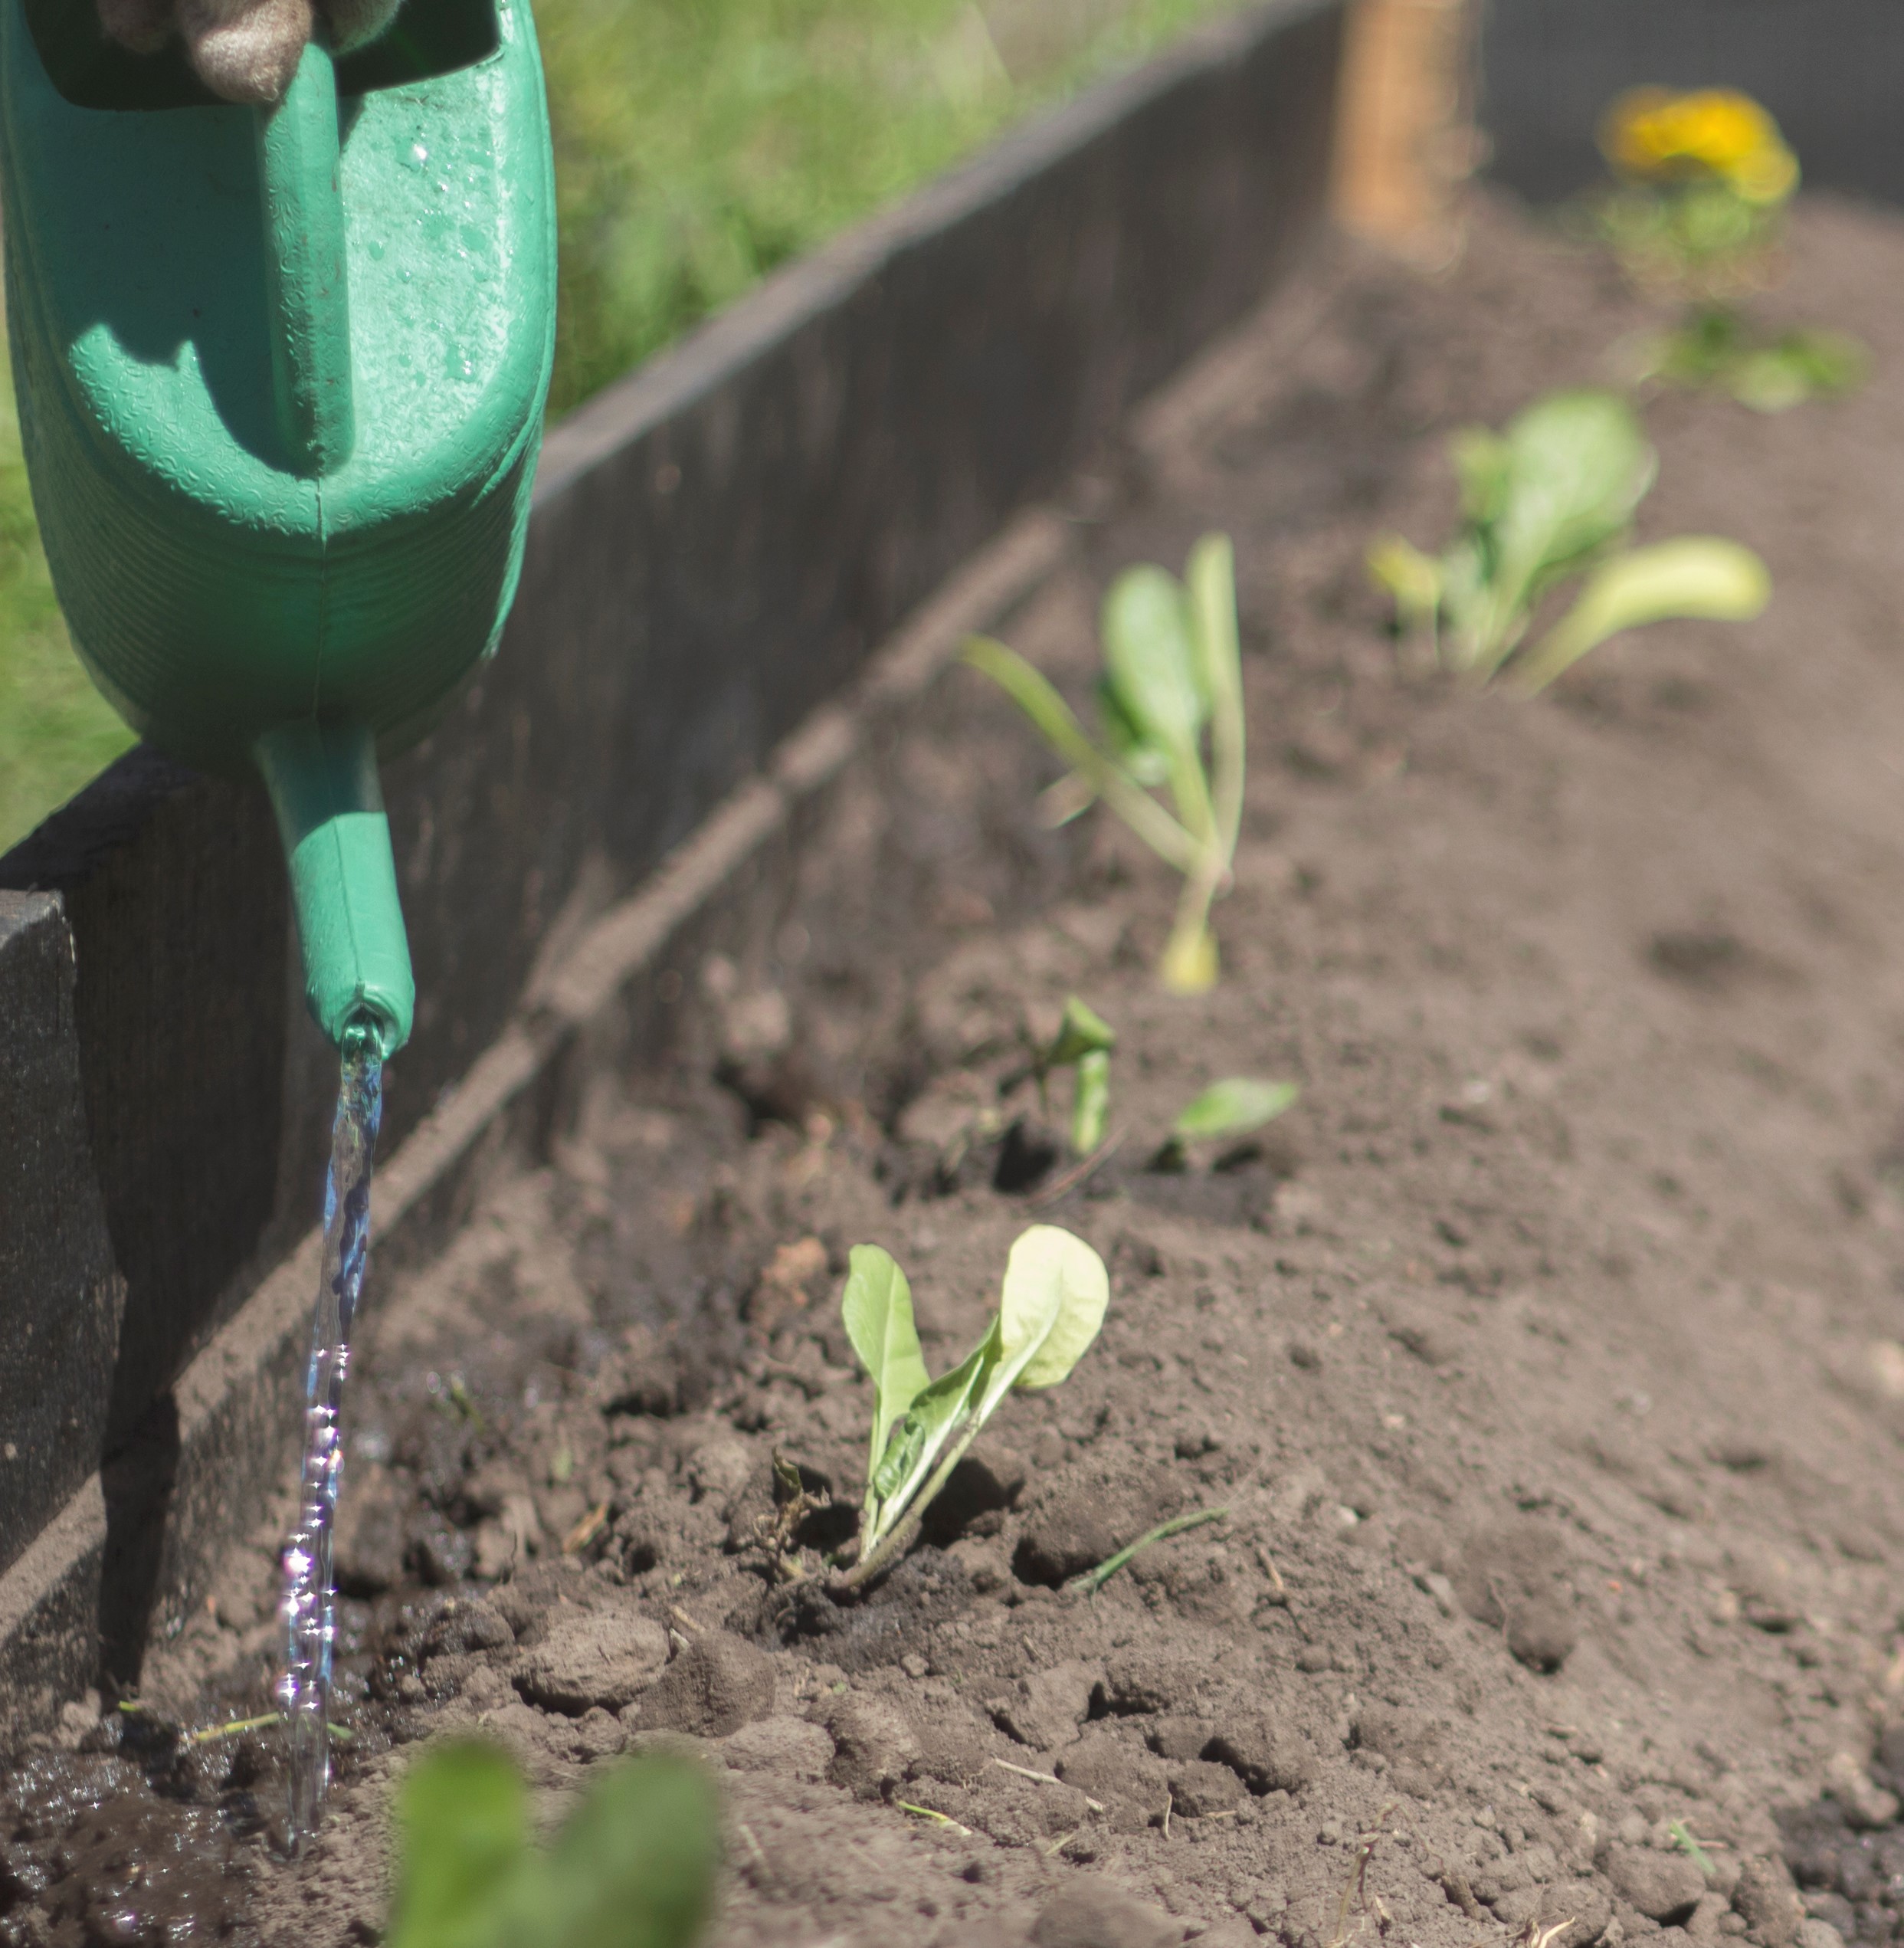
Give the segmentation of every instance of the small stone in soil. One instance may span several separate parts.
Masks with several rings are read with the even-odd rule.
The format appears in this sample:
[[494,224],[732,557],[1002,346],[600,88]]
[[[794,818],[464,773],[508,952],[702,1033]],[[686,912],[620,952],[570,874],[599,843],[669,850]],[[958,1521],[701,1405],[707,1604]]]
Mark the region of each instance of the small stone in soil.
[[494,1606],[479,1599],[451,1599],[438,1612],[425,1632],[422,1648],[425,1659],[513,1646],[516,1635],[509,1622]]
[[1552,1938],[1552,1948],[1589,1948],[1605,1931],[1612,1917],[1612,1904],[1607,1894],[1587,1881],[1530,1887],[1506,1894],[1493,1904],[1495,1917],[1519,1933],[1525,1931],[1530,1922],[1542,1930],[1565,1921],[1566,1926]]
[[1246,1796],[1246,1787],[1234,1771],[1221,1763],[1191,1758],[1171,1765],[1168,1778],[1175,1812],[1181,1816],[1195,1819],[1235,1811]]
[[1245,1717],[1226,1723],[1205,1748],[1204,1756],[1231,1767],[1253,1793],[1260,1796],[1273,1791],[1299,1792],[1312,1778],[1315,1760],[1311,1750],[1300,1736],[1263,1717]]
[[1200,1717],[1165,1715],[1152,1720],[1145,1727],[1145,1741],[1150,1750],[1166,1760],[1178,1761],[1202,1759],[1217,1730],[1215,1720]]
[[1578,1641],[1578,1628],[1571,1612],[1571,1600],[1564,1582],[1564,1549],[1557,1534],[1534,1518],[1499,1524],[1470,1539],[1453,1584],[1468,1614],[1490,1628],[1503,1629],[1509,1650],[1519,1661],[1535,1670],[1549,1673],[1561,1668]]
[[993,1706],[993,1716],[999,1727],[1021,1743],[1040,1750],[1052,1750],[1074,1741],[1103,1674],[1099,1668],[1074,1661],[1058,1664],[1020,1680],[1016,1694]]
[[775,1700],[776,1677],[773,1660],[759,1648],[726,1632],[709,1631],[692,1643],[639,1700],[630,1714],[637,1729],[670,1729],[708,1737],[723,1737],[772,1714]]
[[1791,1948],[1804,1914],[1791,1874],[1781,1861],[1758,1858],[1742,1862],[1732,1897],[1732,1904],[1764,1948]]
[[658,1678],[667,1664],[669,1645],[666,1630],[649,1618],[623,1611],[575,1611],[552,1618],[542,1641],[527,1654],[515,1674],[516,1687],[534,1703],[577,1717],[593,1706],[619,1712]]
[[1190,1655],[1156,1651],[1131,1651],[1114,1656],[1109,1663],[1104,1680],[1098,1687],[1093,1702],[1113,1714],[1194,1714],[1206,1667]]
[[850,1692],[834,1705],[825,1721],[835,1750],[827,1776],[861,1798],[877,1799],[905,1778],[908,1768],[921,1756],[921,1746],[913,1730],[897,1709],[882,1699]]
[[824,1727],[790,1717],[772,1717],[743,1727],[723,1740],[720,1750],[731,1769],[772,1773],[801,1780],[817,1781],[824,1777],[834,1756],[834,1743]]
[[1689,1919],[1706,1890],[1704,1876],[1689,1858],[1622,1845],[1612,1850],[1607,1871],[1617,1892],[1642,1914],[1663,1926],[1677,1925]]
[[1155,1908],[1139,1903],[1104,1882],[1086,1880],[1059,1892],[1044,1904],[1032,1927],[1031,1939],[1035,1948],[1176,1948],[1182,1930]]
[[1080,1741],[1058,1756],[1054,1770],[1063,1781],[1111,1808],[1129,1812],[1139,1821],[1162,1808],[1169,1788],[1165,1763],[1145,1750],[1108,1731],[1087,1731]]

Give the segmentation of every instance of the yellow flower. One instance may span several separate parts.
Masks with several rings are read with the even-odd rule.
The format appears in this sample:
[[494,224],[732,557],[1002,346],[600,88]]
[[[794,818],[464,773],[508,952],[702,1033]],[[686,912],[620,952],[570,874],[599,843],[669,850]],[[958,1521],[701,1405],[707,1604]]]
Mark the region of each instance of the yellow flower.
[[1791,195],[1798,181],[1798,164],[1771,116],[1751,97],[1734,90],[1710,89],[1679,94],[1655,87],[1630,90],[1612,103],[1603,121],[1599,136],[1603,151],[1616,169],[1630,175],[1663,181],[1708,175],[1725,181],[1745,201],[1761,205],[1775,204]]

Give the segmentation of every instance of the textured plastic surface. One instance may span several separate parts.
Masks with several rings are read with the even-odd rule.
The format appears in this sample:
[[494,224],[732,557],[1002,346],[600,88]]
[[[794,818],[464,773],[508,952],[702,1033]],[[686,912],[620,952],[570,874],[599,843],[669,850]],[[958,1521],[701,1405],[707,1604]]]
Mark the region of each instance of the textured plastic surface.
[[271,798],[286,858],[305,961],[307,1006],[327,1035],[337,1043],[352,1018],[367,1014],[376,1018],[386,1055],[408,1039],[414,1012],[415,986],[405,935],[389,833],[371,733],[360,727],[323,725],[306,720],[283,726],[261,738],[255,756]]
[[[0,0],[0,113],[9,323],[26,453],[47,552],[77,650],[102,690],[143,736],[192,765],[228,772],[252,763],[262,740],[294,723],[350,728],[387,755],[425,732],[465,673],[495,646],[516,582],[552,350],[555,280],[552,166],[539,61],[527,0],[467,0],[467,11],[494,12],[493,51],[446,72],[424,72],[339,97],[327,56],[308,53],[288,102],[267,117],[228,106],[89,107],[54,86],[21,0]],[[313,971],[313,998],[356,984],[356,972]],[[307,962],[346,933],[303,936]]]

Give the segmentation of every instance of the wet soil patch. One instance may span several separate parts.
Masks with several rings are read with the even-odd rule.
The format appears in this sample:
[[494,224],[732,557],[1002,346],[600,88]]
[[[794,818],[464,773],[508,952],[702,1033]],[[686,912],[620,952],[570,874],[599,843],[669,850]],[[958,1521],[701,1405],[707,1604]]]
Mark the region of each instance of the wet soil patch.
[[[676,1054],[664,1074],[601,1075],[544,1168],[496,1182],[444,1258],[376,1293],[349,1421],[337,1792],[322,1845],[288,1867],[270,1844],[281,1781],[270,1731],[194,1736],[269,1707],[272,1539],[237,1554],[204,1611],[148,1657],[136,1712],[96,1700],[6,1778],[0,1942],[374,1942],[385,1919],[389,1786],[418,1740],[477,1726],[516,1749],[552,1808],[609,1756],[654,1738],[693,1740],[728,1796],[723,1944],[979,1944],[1476,1943],[1829,1948],[1892,1939],[1904,1904],[1902,1438],[1904,1435],[1904,674],[1894,615],[1904,501],[1904,228],[1823,202],[1801,212],[1781,310],[1865,335],[1878,376],[1856,401],[1767,420],[1704,399],[1652,405],[1663,469],[1644,530],[1734,533],[1767,556],[1778,597],[1749,628],[1666,628],[1609,648],[1539,707],[1462,693],[1398,657],[1361,560],[1381,530],[1432,542],[1452,513],[1445,433],[1604,370],[1611,346],[1649,320],[1601,264],[1486,205],[1464,267],[1440,281],[1339,257],[1253,336],[1225,410],[1080,486],[1073,551],[1006,632],[1082,699],[1102,588],[1133,558],[1176,562],[1209,527],[1237,538],[1253,761],[1237,890],[1217,911],[1226,978],[1205,1000],[1170,1000],[1150,980],[1174,890],[1155,864],[1098,818],[1047,832],[1033,813],[1052,768],[1007,707],[956,671],[835,790],[751,936],[683,970]],[[977,1336],[1011,1238],[1040,1219],[1077,1230],[1112,1268],[1103,1339],[1064,1387],[1006,1408],[919,1546],[868,1601],[841,1607],[814,1586],[859,1500],[868,1402],[836,1319],[848,1248],[877,1240],[907,1268],[936,1369]],[[1024,1058],[1073,991],[1116,1027],[1112,1151],[1086,1172],[1063,1152],[1064,1084],[1040,1097]],[[1296,1080],[1301,1105],[1242,1151],[1157,1167],[1175,1112],[1223,1074]],[[1065,1581],[1170,1515],[1225,1513],[1144,1553],[1090,1599]]]

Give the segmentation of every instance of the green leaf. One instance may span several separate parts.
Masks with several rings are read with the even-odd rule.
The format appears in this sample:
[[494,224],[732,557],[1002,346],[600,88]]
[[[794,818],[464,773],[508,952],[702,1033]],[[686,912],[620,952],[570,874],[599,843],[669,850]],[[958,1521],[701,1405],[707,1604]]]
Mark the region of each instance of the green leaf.
[[1772,346],[1743,354],[1725,375],[1734,396],[1748,407],[1765,414],[1780,412],[1814,398],[1839,396],[1858,387],[1868,372],[1868,356],[1860,341],[1833,332],[1800,330],[1788,333]]
[[850,1251],[849,1274],[841,1300],[842,1320],[850,1341],[873,1382],[874,1405],[868,1456],[869,1495],[867,1513],[872,1514],[872,1497],[893,1430],[930,1381],[918,1339],[908,1281],[889,1253],[877,1245],[860,1245]]
[[1760,557],[1738,543],[1716,537],[1684,537],[1621,554],[1602,566],[1588,579],[1571,609],[1520,662],[1514,672],[1516,687],[1527,694],[1536,694],[1597,644],[1622,630],[1670,618],[1748,620],[1761,612],[1771,594],[1770,576]]
[[1086,1052],[1079,1061],[1075,1080],[1070,1136],[1073,1150],[1081,1158],[1093,1154],[1104,1140],[1110,1100],[1110,1061],[1108,1050],[1099,1049]]
[[1145,731],[1126,710],[1117,690],[1108,677],[1099,677],[1094,687],[1104,743],[1110,754],[1136,782],[1149,789],[1167,783],[1170,770],[1169,756],[1159,746],[1147,740]]
[[1294,1084],[1240,1077],[1222,1080],[1210,1086],[1183,1110],[1172,1126],[1172,1135],[1186,1142],[1230,1137],[1246,1134],[1283,1114],[1299,1099],[1299,1090]]
[[529,1861],[527,1792],[513,1761],[496,1746],[475,1741],[460,1741],[429,1750],[411,1766],[398,1793],[396,1813],[398,1871],[390,1939],[391,1948],[483,1948],[498,1941],[500,1910]]
[[1090,1052],[1109,1051],[1116,1045],[1116,1032],[1082,1000],[1075,995],[1067,998],[1058,1031],[1044,1058],[1047,1069],[1069,1066]]
[[1143,564],[1125,570],[1113,582],[1105,601],[1102,624],[1106,668],[1119,705],[1142,740],[1172,755],[1194,748],[1208,708],[1193,647],[1190,612],[1185,590],[1162,569]]
[[1101,1258],[1087,1243],[1060,1227],[1037,1225],[1022,1233],[1011,1248],[1001,1289],[1000,1312],[1000,1360],[978,1412],[981,1423],[1011,1386],[1037,1391],[1057,1385],[1066,1378],[1099,1331],[1109,1300],[1108,1275]]
[[700,1766],[677,1756],[657,1754],[617,1766],[591,1791],[562,1828],[546,1858],[539,1861],[513,1903],[516,1923],[506,1948],[687,1948],[701,1937],[713,1911],[720,1852],[718,1799],[713,1784]]

